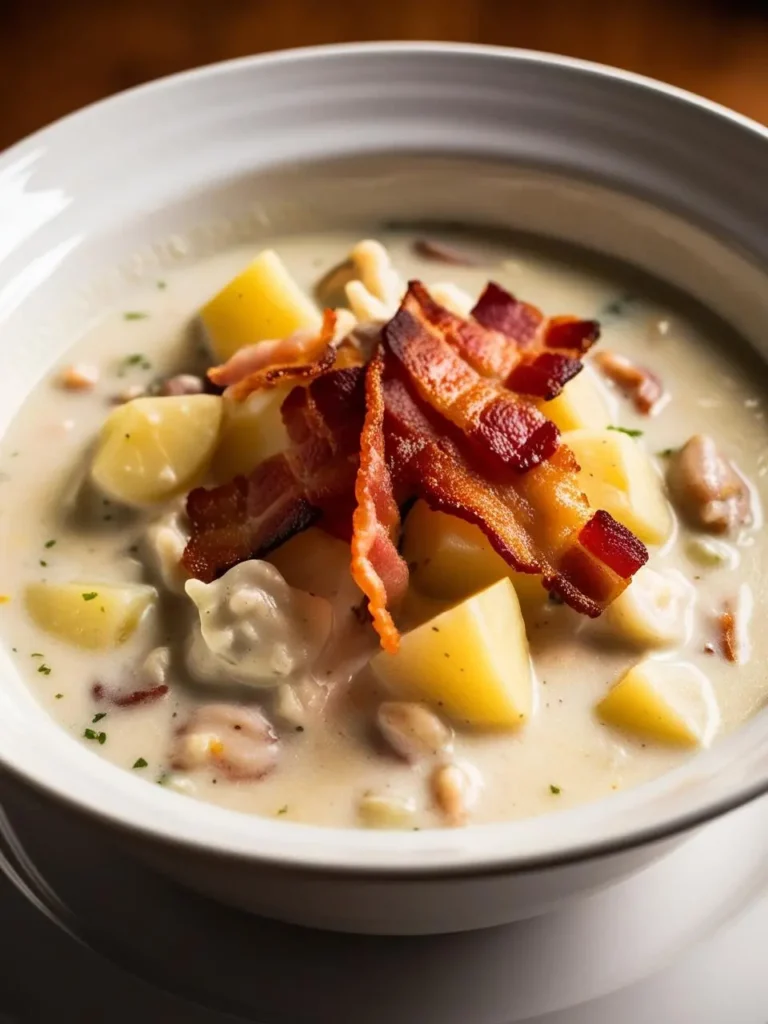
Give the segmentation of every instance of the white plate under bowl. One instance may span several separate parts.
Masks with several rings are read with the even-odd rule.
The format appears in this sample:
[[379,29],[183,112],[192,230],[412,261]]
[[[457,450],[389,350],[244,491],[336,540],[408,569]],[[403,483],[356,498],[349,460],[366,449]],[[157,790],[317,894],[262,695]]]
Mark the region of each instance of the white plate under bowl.
[[[0,156],[0,431],[91,312],[119,289],[123,274],[135,271],[137,251],[152,274],[162,260],[193,258],[229,238],[255,238],[265,228],[322,226],[334,195],[344,198],[342,221],[436,219],[511,227],[582,245],[635,264],[704,302],[765,355],[768,348],[768,191],[768,133],[757,125],[694,97],[624,73],[546,55],[466,46],[383,44],[302,51],[238,61],[165,80],[97,105],[40,133]],[[8,653],[0,651],[0,764],[54,805],[90,818],[125,848],[187,883],[230,903],[280,918],[332,928],[387,932],[448,931],[494,924],[539,913],[556,903],[639,869],[664,851],[659,842],[768,789],[768,716],[764,713],[683,767],[651,783],[587,806],[520,822],[395,834],[324,829],[251,817],[185,799],[95,759],[52,721],[35,701]],[[180,235],[192,240],[186,251],[173,238]]]
[[5,786],[0,786],[0,800],[8,816],[0,819],[0,866],[38,908],[97,952],[162,989],[263,1024],[411,1024],[515,1024],[562,1012],[614,993],[672,965],[694,945],[703,943],[739,915],[768,888],[768,797],[712,823],[664,859],[622,883],[536,919],[470,934],[397,938],[334,935],[287,926],[231,911],[173,885],[121,855],[93,829],[77,825],[59,812],[50,817]]

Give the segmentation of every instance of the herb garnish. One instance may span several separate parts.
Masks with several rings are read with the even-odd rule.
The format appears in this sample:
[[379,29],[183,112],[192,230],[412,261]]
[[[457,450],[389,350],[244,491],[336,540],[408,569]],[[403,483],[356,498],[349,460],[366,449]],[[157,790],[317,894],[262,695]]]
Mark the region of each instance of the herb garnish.
[[143,757],[139,757],[134,763],[132,767],[134,769],[140,769],[144,768],[148,766],[148,762]]
[[51,668],[45,664],[41,664],[37,669],[38,673],[46,675],[46,676],[51,674]]
[[145,312],[141,311],[128,311],[123,314],[123,318],[127,321],[133,321],[142,320],[148,318],[149,314]]
[[84,601],[89,601],[93,600],[98,596],[98,592],[88,592],[81,595]]
[[47,567],[48,565],[47,561],[40,559],[39,561],[39,565],[42,567]]
[[676,453],[677,449],[673,448],[667,448],[657,452],[657,456],[663,458],[668,458]]
[[55,694],[55,699],[62,699],[64,695],[62,693],[59,693]]
[[159,290],[163,290],[167,288],[167,282],[164,280],[160,279],[156,281],[156,286]]
[[84,733],[84,738],[97,741],[101,746],[106,742],[107,736],[105,732],[97,732],[94,730],[89,728],[85,728]]
[[561,792],[561,788],[558,786],[552,784],[551,783],[549,787],[551,794],[555,795],[559,795]]
[[106,717],[107,713],[105,712],[101,712],[95,714],[92,720],[94,724]]
[[35,658],[43,658],[44,654],[38,652],[34,652],[30,654],[30,657]]
[[46,542],[45,542],[44,546],[47,550],[51,548],[57,543],[55,539],[51,539]]
[[620,426],[609,425],[606,429],[613,431],[620,432],[630,437],[635,438],[643,436],[644,431],[637,429],[627,428]]
[[288,805],[283,805],[277,812],[277,816],[281,816],[287,813],[288,811]]

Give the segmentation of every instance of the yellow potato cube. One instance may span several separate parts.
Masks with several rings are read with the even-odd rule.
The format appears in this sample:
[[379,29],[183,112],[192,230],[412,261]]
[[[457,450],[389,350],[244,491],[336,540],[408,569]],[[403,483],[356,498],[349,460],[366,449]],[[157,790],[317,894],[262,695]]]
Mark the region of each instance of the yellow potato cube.
[[719,718],[718,706],[707,677],[694,665],[683,662],[667,662],[648,659],[632,667],[613,687],[597,706],[597,713],[606,722],[636,736],[664,744],[688,747],[707,744],[716,730]]
[[106,649],[118,646],[128,640],[149,608],[155,603],[157,595],[153,587],[141,584],[127,583],[122,584],[82,583],[75,582],[62,584],[40,582],[28,586],[25,593],[25,602],[28,613],[36,624],[48,633],[72,645],[93,650]]
[[411,580],[414,586],[426,596],[439,600],[453,601],[462,599],[505,577],[512,582],[520,600],[525,603],[544,600],[546,593],[538,576],[520,573],[510,568],[499,554],[495,551],[479,528],[456,517],[430,509],[424,501],[418,501],[408,515],[404,525],[402,552],[411,569]]
[[661,544],[669,537],[673,524],[670,508],[663,491],[662,480],[645,448],[634,439],[618,430],[578,430],[564,433],[563,440],[573,451],[581,467],[579,481],[592,507],[605,510],[639,537],[642,541],[653,544]]
[[506,578],[465,601],[445,611],[403,636],[397,654],[378,653],[369,664],[377,677],[392,693],[405,698],[428,701],[454,720],[471,726],[513,728],[522,725],[531,715],[533,704],[533,675],[524,623],[513,585]]
[[146,505],[166,500],[198,483],[207,471],[217,443],[222,415],[222,400],[219,396],[198,394],[185,396],[138,398],[114,409],[103,425],[91,469],[91,477],[95,485],[107,496],[130,505]]
[[639,569],[626,589],[609,606],[598,621],[613,636],[626,643],[639,647],[658,648],[683,645],[691,628],[695,593],[691,583],[677,569],[669,568],[658,571],[646,565]]
[[200,314],[214,353],[219,360],[225,361],[241,347],[261,341],[287,337],[299,329],[320,327],[321,319],[318,309],[293,278],[278,255],[273,250],[265,250],[246,268],[204,306]]
[[342,593],[351,604],[363,597],[351,575],[351,557],[349,544],[331,536],[318,528],[312,527],[294,536],[267,556],[267,560],[276,568],[291,587],[329,599],[337,598]]
[[223,417],[218,445],[213,459],[212,470],[217,479],[225,481],[239,475],[246,475],[262,461],[286,449],[289,443],[287,433],[280,411],[282,403],[291,389],[287,387],[280,387],[268,390],[256,392],[243,402],[224,400]]
[[566,384],[560,395],[549,401],[540,401],[536,403],[543,414],[553,421],[562,432],[580,429],[603,430],[611,424],[612,418],[608,398],[603,387],[589,368],[585,367],[578,375]]

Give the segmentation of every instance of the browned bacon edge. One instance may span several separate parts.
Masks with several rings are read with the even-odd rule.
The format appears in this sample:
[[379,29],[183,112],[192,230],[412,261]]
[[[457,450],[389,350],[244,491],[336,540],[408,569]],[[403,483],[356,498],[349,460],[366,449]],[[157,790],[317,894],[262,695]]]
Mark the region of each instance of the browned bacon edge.
[[480,469],[492,473],[511,471],[524,472],[550,457],[557,446],[559,433],[555,425],[530,403],[512,393],[501,384],[478,373],[446,338],[445,323],[437,324],[433,321],[441,317],[426,290],[419,282],[411,282],[398,312],[381,332],[386,349],[398,362],[421,399],[463,433],[472,448],[474,460]]
[[[568,479],[573,461],[572,453],[562,445],[552,463],[521,477],[517,483],[498,484],[479,477],[460,449],[430,421],[421,404],[402,380],[389,378],[385,387],[387,436],[393,438],[390,460],[400,490],[422,498],[433,508],[453,514],[480,527],[496,551],[517,571],[541,574],[546,588],[561,595],[572,607],[594,617],[625,588],[629,578],[648,558],[643,544],[605,512],[591,513],[584,499],[583,513],[574,515],[569,542],[562,551],[543,544],[540,511],[531,500],[551,492],[549,484]],[[533,476],[545,474],[541,481]]]
[[94,683],[91,691],[94,700],[98,702],[107,702],[119,708],[124,708],[137,706],[155,702],[165,696],[170,691],[167,684],[159,684],[153,687],[138,689],[126,693],[116,692],[108,692],[102,683]]
[[392,481],[385,459],[383,373],[384,353],[380,348],[369,364],[366,373],[366,414],[360,442],[360,462],[355,484],[356,508],[354,512],[351,548],[353,577],[368,599],[368,608],[383,648],[394,654],[399,647],[399,637],[390,610],[404,594],[408,584],[408,569],[396,546],[400,523],[399,510],[394,498]]
[[[324,310],[321,330],[315,338],[296,344],[294,351],[286,350],[283,354],[285,362],[273,365],[261,366],[229,386],[224,394],[236,401],[244,401],[251,393],[289,383],[307,383],[333,368],[336,357],[334,339],[336,324],[336,314],[331,310]],[[221,368],[213,368],[207,375],[214,383],[220,383],[227,375],[223,372],[228,364]],[[288,345],[291,339],[286,339],[281,345]],[[234,354],[230,363],[237,359],[238,353]]]
[[249,474],[214,488],[196,488],[187,497],[187,512],[192,532],[181,562],[191,575],[208,583],[241,561],[263,555],[314,523],[349,541],[354,503],[354,487],[364,410],[364,370],[360,366],[330,371],[314,380],[308,387],[295,387],[283,402],[282,411],[291,443],[289,451],[262,462]]

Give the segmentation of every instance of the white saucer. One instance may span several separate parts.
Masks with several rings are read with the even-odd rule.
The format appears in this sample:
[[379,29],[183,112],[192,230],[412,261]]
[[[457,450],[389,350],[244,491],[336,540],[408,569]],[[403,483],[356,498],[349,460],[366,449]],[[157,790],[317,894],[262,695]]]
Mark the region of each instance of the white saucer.
[[[728,990],[733,1011],[736,971],[747,972],[754,949],[761,949],[757,979],[763,1016],[743,1017],[745,1024],[764,1024],[768,1016],[768,983],[762,962],[768,934],[768,845],[768,798],[742,809],[696,833],[640,875],[545,917],[483,932],[420,938],[392,939],[318,933],[268,922],[225,909],[183,890],[117,854],[89,830],[48,812],[44,815],[5,783],[1,788],[9,823],[3,843],[18,886],[46,913],[113,962],[164,989],[262,1024],[353,1024],[508,1024],[525,1021],[541,1024],[666,1023],[665,1017],[630,1015],[638,1001],[624,990],[676,963],[697,944],[743,930],[746,937],[736,938],[729,974],[709,972],[688,983],[689,995],[701,999],[700,1016],[685,1014],[685,1021],[741,1024],[741,1016],[704,1017],[715,1004],[704,983],[718,978],[715,993]],[[612,1016],[596,1015],[602,1002],[611,1007]],[[203,1015],[199,1021],[213,1024],[220,1016]],[[738,998],[750,996],[743,984]]]

